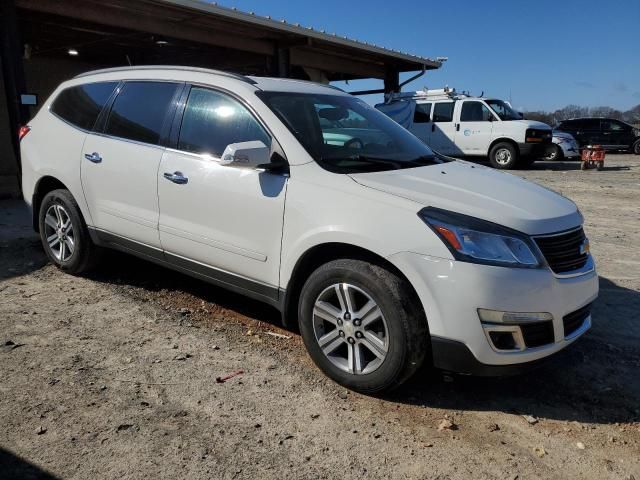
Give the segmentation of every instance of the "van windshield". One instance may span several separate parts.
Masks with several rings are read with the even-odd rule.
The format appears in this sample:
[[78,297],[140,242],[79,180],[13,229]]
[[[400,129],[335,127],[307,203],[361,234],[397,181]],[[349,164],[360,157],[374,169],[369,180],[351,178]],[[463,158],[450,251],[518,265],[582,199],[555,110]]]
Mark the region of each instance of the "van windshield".
[[411,168],[442,163],[447,160],[439,157],[425,144],[398,124],[360,99],[344,95],[317,94],[286,92],[263,92],[255,92],[266,104],[286,125],[312,157],[324,168],[336,173],[356,173]]
[[484,100],[500,118],[500,119],[504,121],[515,120],[520,120],[523,118],[521,114],[513,110],[508,104],[501,100],[494,99]]

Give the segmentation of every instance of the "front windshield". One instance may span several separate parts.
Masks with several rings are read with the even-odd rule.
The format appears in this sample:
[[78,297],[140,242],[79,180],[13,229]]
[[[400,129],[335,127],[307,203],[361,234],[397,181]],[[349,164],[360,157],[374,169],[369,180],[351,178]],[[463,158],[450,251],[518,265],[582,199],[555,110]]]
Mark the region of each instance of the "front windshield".
[[504,121],[515,120],[522,120],[522,115],[511,108],[508,104],[501,100],[494,99],[492,100],[484,100],[500,118],[500,119]]
[[352,96],[285,92],[257,92],[258,96],[270,107],[287,126],[309,153],[322,167],[337,173],[352,173],[391,170],[437,164],[446,161],[439,157],[424,143],[385,115],[359,99]]

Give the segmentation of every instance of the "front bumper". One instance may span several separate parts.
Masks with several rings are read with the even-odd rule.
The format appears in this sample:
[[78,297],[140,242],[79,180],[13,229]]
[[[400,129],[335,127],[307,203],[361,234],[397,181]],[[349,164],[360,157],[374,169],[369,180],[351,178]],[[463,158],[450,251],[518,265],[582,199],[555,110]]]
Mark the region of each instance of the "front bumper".
[[[564,335],[563,317],[594,301],[598,293],[598,278],[595,269],[574,277],[558,277],[547,268],[535,269],[511,268],[481,265],[427,256],[409,252],[403,252],[390,256],[389,260],[405,274],[415,289],[425,310],[432,338],[437,340],[433,350],[435,365],[455,372],[450,361],[445,366],[443,349],[438,347],[438,342],[443,345],[452,342],[461,343],[481,366],[509,366],[537,361],[560,351],[580,337],[591,326],[591,316],[587,317],[579,329],[568,337]],[[516,351],[496,351],[489,342],[477,313],[478,308],[511,312],[547,312],[553,315],[553,341],[542,346]]]
[[542,142],[540,143],[518,143],[519,151],[521,157],[526,158],[540,158],[545,157],[548,153],[549,148],[552,146],[552,142]]
[[561,147],[565,158],[571,158],[580,157],[580,152],[577,143],[573,142],[561,142],[556,144]]

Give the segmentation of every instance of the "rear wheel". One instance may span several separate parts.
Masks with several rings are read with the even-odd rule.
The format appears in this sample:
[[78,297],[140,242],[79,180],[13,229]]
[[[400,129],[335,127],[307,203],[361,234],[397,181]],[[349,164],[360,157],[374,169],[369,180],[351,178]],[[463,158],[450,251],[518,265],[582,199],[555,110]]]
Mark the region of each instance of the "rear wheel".
[[342,259],[327,263],[312,273],[302,289],[299,305],[299,318],[300,330],[307,349],[314,362],[324,373],[338,383],[350,389],[364,393],[375,393],[397,387],[410,377],[422,364],[430,349],[427,325],[420,304],[409,294],[411,287],[403,280],[386,268],[358,260]]
[[518,162],[518,153],[516,148],[511,143],[499,143],[494,145],[490,152],[489,157],[491,165],[495,168],[500,169],[515,169]]
[[58,189],[47,193],[41,203],[39,213],[39,228],[42,245],[49,259],[59,268],[73,274],[80,274],[86,272],[95,264],[99,252],[97,247],[92,242],[87,228],[76,201],[68,190]]
[[632,152],[636,155],[640,155],[640,140],[639,140],[635,142],[632,147]]

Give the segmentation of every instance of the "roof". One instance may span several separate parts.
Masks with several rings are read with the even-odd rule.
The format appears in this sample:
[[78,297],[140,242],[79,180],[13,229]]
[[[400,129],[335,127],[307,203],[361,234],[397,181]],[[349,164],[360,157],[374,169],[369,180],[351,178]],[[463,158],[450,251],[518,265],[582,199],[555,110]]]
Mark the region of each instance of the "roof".
[[441,67],[441,62],[430,58],[424,57],[393,49],[389,49],[378,45],[354,39],[334,33],[329,33],[325,31],[303,26],[298,23],[289,23],[285,20],[275,20],[268,16],[260,16],[252,12],[244,12],[234,8],[223,7],[213,3],[207,3],[196,0],[156,0],[156,1],[180,6],[216,15],[230,19],[244,22],[257,26],[269,28],[320,40],[345,47],[350,47],[374,53],[382,54],[386,56],[423,65],[427,68],[437,68]]
[[195,0],[60,0],[44,2],[40,0],[15,0],[22,39],[30,48],[29,54],[33,57],[45,56],[69,59],[68,49],[78,50],[77,61],[100,66],[160,64],[211,67],[251,75],[309,78],[324,82],[365,78],[392,79],[400,72],[421,71],[440,68],[441,62],[313,28]]
[[324,84],[303,80],[266,77],[253,77],[248,77],[255,82],[255,86],[261,90],[279,92],[313,93],[320,94],[336,94],[349,95],[341,89],[332,85]]
[[[166,73],[161,77],[167,77],[166,72],[189,72],[223,77],[236,80],[250,85],[261,90],[272,91],[325,94],[330,93],[348,95],[344,91],[334,86],[303,80],[267,77],[245,76],[218,70],[187,66],[146,65],[142,66],[130,66],[101,69],[85,72],[75,76],[74,79],[88,78],[99,75],[123,73],[122,79],[132,78],[131,75],[137,72],[147,72]],[[181,81],[190,81],[183,75],[176,75],[176,80],[179,76]],[[133,78],[140,78],[135,75]]]

